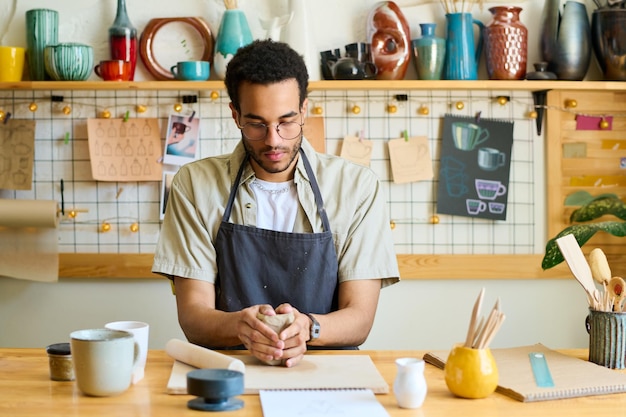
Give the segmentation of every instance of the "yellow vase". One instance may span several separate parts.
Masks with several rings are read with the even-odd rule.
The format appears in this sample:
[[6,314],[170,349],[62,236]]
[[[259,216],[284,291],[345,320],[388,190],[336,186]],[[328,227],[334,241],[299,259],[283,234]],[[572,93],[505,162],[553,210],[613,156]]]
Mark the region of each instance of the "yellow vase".
[[475,399],[480,398],[484,398],[494,392],[498,383],[498,370],[494,359],[490,349],[474,349],[465,347],[461,345],[455,345],[451,351],[448,357],[444,370],[446,384],[451,392],[459,397]]

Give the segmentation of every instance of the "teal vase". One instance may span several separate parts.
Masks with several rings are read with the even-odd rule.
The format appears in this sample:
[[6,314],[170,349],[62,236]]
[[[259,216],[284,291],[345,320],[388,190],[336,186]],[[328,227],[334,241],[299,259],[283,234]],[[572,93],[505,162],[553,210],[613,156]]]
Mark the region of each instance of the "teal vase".
[[224,80],[228,63],[240,47],[247,45],[252,42],[253,38],[245,15],[243,11],[236,9],[227,9],[223,14],[216,39],[216,43],[213,68],[218,78]]
[[425,80],[441,80],[445,58],[446,44],[445,39],[435,36],[436,23],[423,23],[418,26],[420,26],[422,37],[417,39],[412,39],[412,46],[414,62],[418,77],[418,79]]
[[25,15],[26,25],[26,33],[27,55],[29,74],[31,81],[39,81],[50,80],[51,78],[47,73],[45,68],[44,53],[46,46],[58,44],[58,24],[59,16],[57,11],[48,9],[33,9],[27,11]]

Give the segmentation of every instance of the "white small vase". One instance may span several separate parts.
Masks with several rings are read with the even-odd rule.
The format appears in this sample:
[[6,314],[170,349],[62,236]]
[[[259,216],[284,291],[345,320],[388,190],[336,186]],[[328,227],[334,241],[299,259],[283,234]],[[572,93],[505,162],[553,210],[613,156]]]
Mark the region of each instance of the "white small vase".
[[288,2],[291,19],[284,27],[281,36],[281,40],[287,43],[304,57],[310,80],[315,81],[320,80],[321,74],[320,63],[317,57],[317,51],[311,40],[308,21],[307,4],[306,0],[289,0]]
[[427,384],[424,375],[425,361],[415,358],[400,358],[395,361],[397,368],[397,374],[394,381],[393,390],[395,396],[398,403],[399,407],[408,409],[421,407],[425,399],[427,392]]

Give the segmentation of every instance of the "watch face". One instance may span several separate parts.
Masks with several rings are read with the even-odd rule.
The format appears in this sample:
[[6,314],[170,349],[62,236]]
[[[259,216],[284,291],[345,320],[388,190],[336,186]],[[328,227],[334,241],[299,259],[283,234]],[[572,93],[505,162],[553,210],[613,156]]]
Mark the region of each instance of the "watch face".
[[315,339],[319,338],[320,334],[320,329],[321,331],[320,325],[317,321],[311,314],[307,314],[311,321],[312,322],[310,330],[310,339]]

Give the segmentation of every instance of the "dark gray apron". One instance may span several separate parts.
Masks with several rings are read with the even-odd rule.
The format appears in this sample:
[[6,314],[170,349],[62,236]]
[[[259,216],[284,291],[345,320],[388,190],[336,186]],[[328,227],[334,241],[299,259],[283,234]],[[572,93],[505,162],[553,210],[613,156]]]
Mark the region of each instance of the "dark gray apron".
[[228,201],[215,243],[216,249],[218,272],[216,283],[216,307],[223,311],[237,311],[253,305],[266,304],[276,307],[282,303],[289,303],[301,312],[324,314],[337,310],[337,299],[338,263],[329,223],[317,182],[306,155],[300,150],[304,166],[309,177],[319,215],[322,221],[324,231],[320,233],[289,233],[230,223],[230,217],[235,196],[248,158],[244,160],[240,167]]

